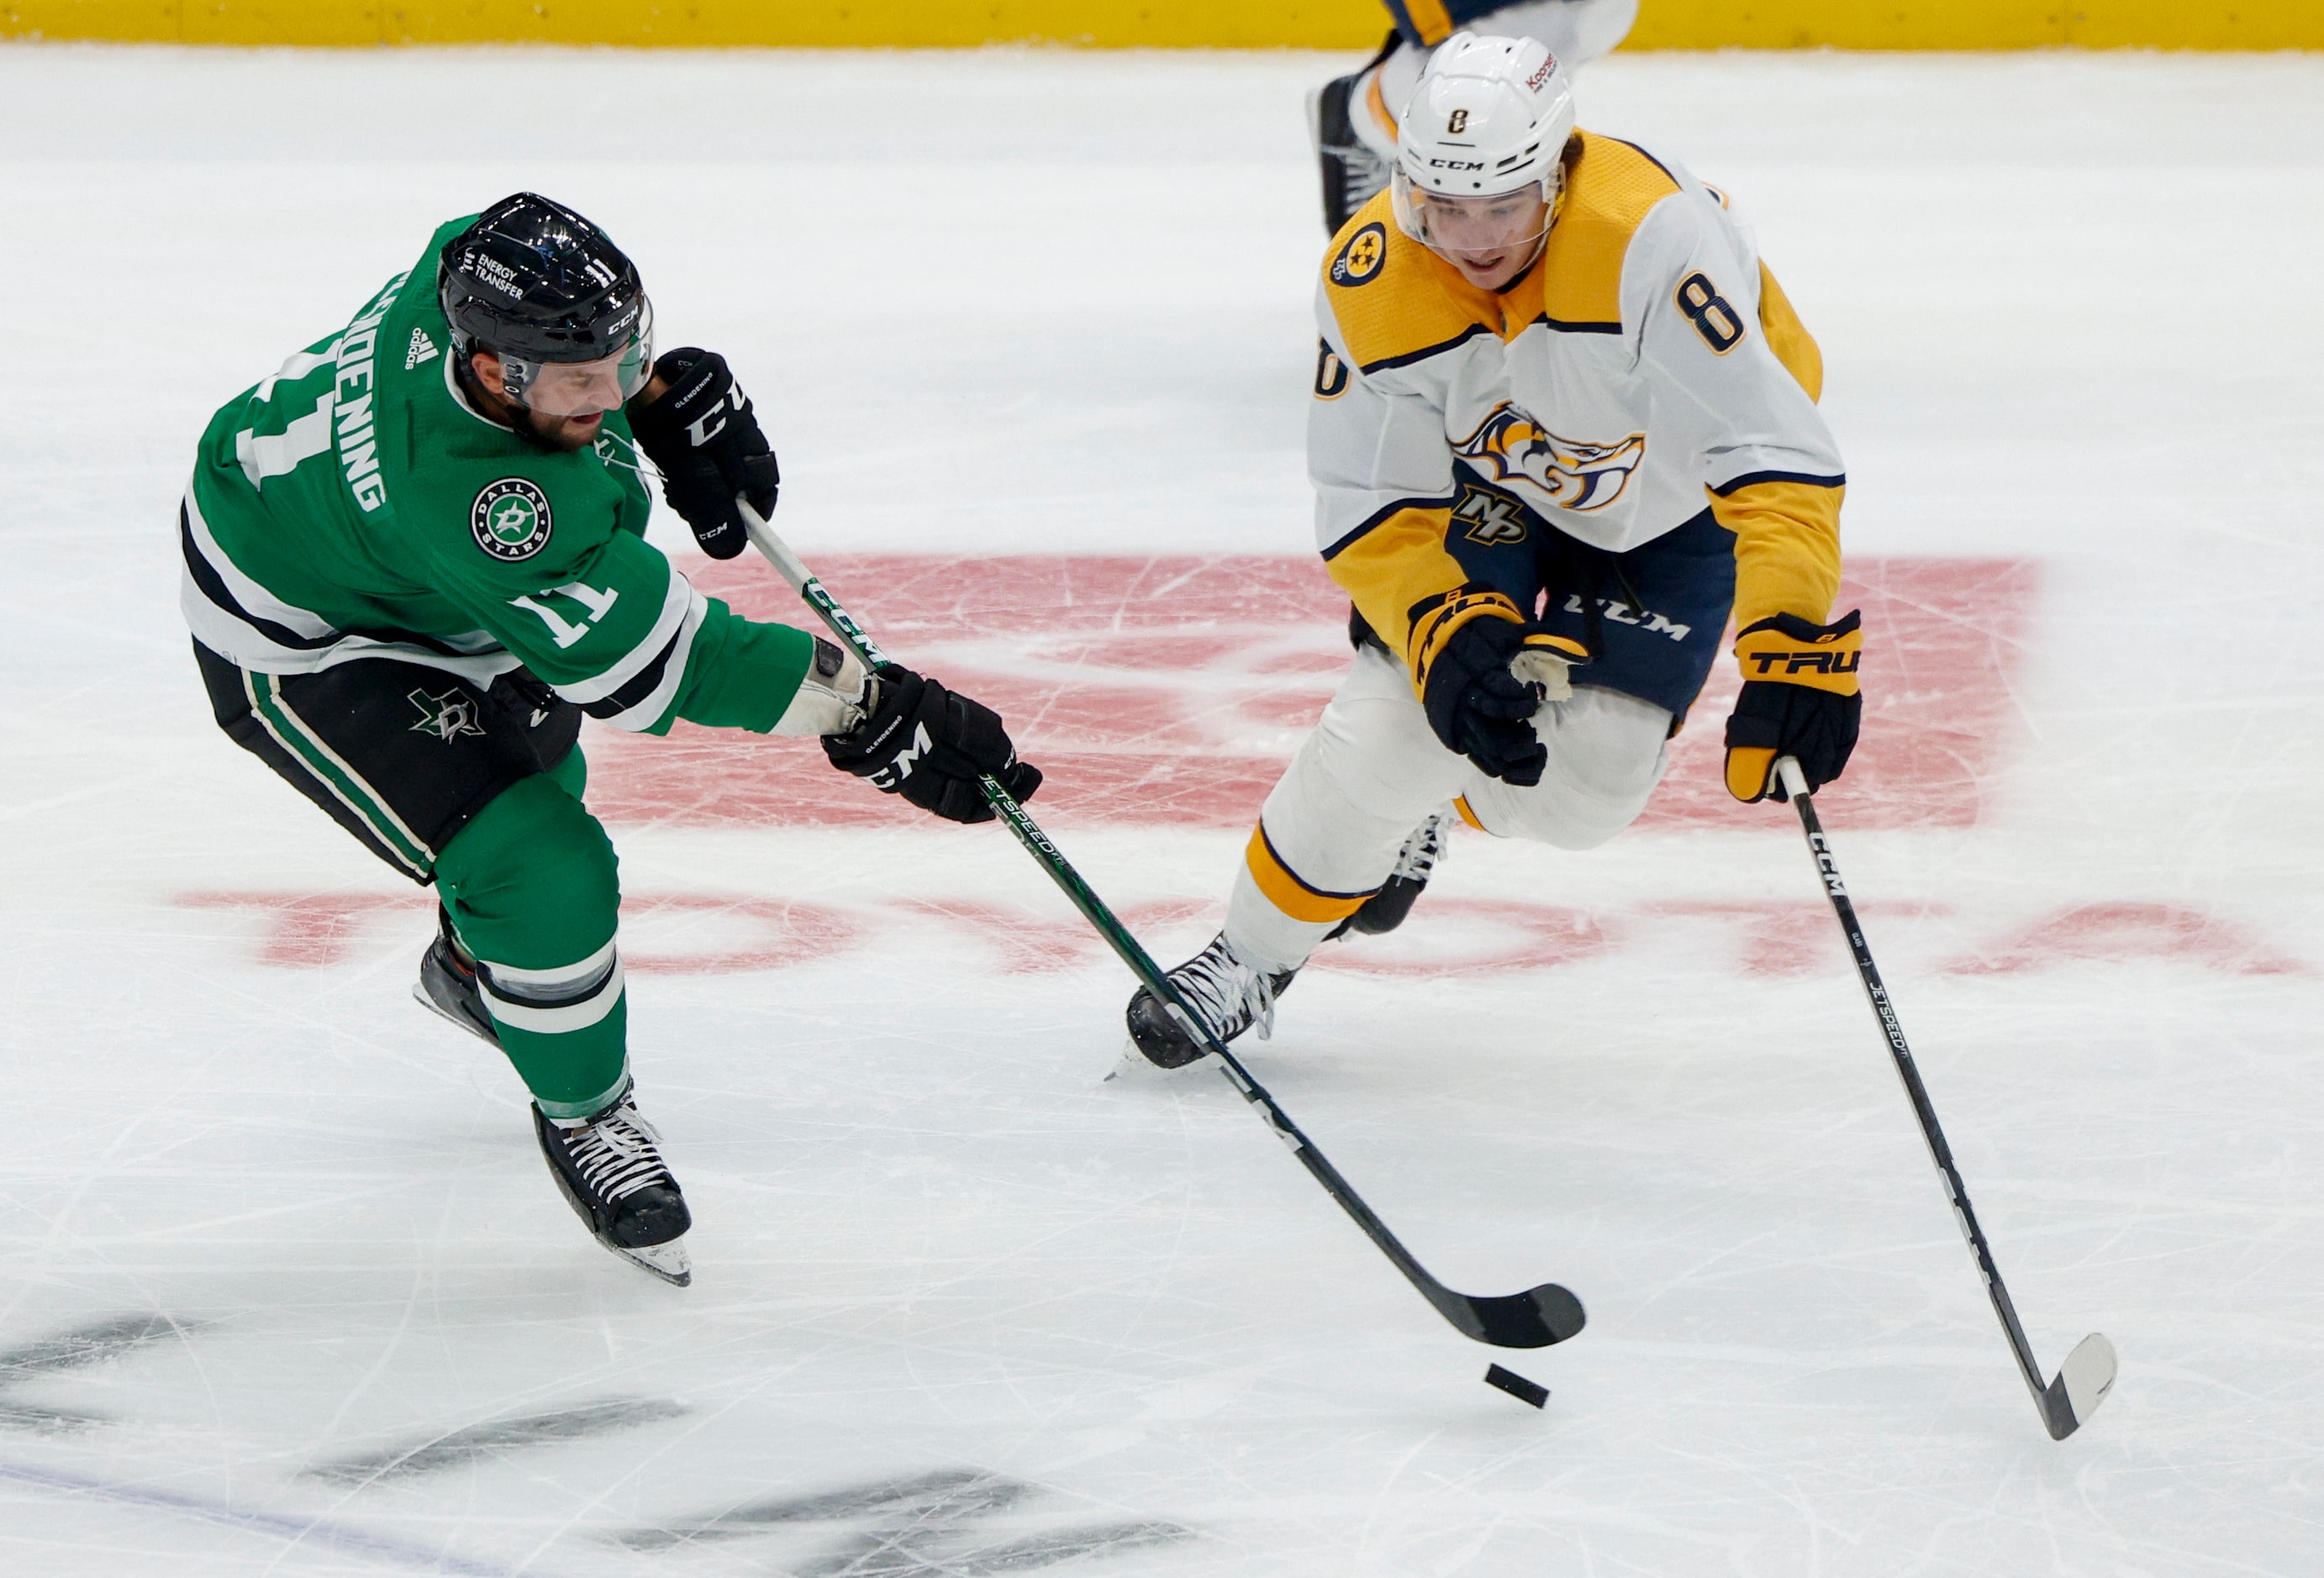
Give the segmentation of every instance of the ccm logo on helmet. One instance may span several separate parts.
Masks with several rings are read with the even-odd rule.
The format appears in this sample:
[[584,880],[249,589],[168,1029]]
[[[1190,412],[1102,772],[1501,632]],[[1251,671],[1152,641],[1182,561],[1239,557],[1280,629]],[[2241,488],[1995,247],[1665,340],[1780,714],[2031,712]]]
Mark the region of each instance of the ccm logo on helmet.
[[1428,162],[1431,168],[1459,171],[1477,171],[1484,169],[1483,161],[1468,161],[1448,160],[1432,158]]
[[1784,674],[1797,674],[1807,670],[1825,674],[1843,674],[1858,672],[1860,665],[1861,651],[1849,652],[1819,651],[1786,653],[1783,652],[1749,654],[1750,660],[1757,664],[1758,674],[1766,675],[1775,663],[1784,664]]

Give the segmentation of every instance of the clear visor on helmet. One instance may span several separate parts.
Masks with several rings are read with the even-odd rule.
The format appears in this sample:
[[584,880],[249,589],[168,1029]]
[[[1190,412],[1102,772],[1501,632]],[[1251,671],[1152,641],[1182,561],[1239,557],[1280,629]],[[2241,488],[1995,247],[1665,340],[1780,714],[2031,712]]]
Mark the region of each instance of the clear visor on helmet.
[[1397,220],[1405,233],[1433,250],[1468,260],[1486,260],[1499,252],[1519,250],[1530,251],[1548,230],[1552,216],[1551,194],[1544,182],[1529,182],[1513,191],[1491,196],[1457,197],[1435,192],[1416,184],[1399,166],[1392,177],[1392,202]]
[[650,299],[643,301],[635,327],[621,349],[606,356],[586,362],[538,362],[503,357],[503,388],[509,396],[528,408],[550,417],[582,417],[615,410],[642,390],[653,374],[653,313]]

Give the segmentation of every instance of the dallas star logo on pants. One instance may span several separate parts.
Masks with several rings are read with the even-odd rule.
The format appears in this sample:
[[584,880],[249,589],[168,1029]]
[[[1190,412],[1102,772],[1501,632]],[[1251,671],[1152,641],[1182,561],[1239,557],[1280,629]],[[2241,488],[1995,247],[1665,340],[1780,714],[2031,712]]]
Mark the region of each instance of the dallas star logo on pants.
[[486,731],[475,720],[475,704],[472,697],[456,689],[434,696],[416,688],[407,697],[420,711],[420,720],[410,727],[415,731],[430,732],[447,743],[466,734],[483,737]]

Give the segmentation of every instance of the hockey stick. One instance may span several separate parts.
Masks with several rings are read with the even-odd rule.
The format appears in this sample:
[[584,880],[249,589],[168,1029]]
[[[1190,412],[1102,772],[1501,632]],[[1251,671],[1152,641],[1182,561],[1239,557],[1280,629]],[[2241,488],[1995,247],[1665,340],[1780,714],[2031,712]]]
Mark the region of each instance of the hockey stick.
[[2046,1384],[1974,1211],[1892,1004],[1882,981],[1812,801],[1805,779],[1794,757],[1784,757],[1775,767],[1797,812],[1803,831],[1832,908],[1848,940],[1858,976],[1878,1021],[1966,1242],[1972,1252],[2018,1366],[2052,1439],[2061,1441],[2075,1431],[2105,1399],[2116,1379],[2116,1356],[2108,1338],[2096,1332],[2086,1336],[2068,1355],[2058,1375]]
[[[985,798],[1003,822],[1136,977],[1185,1027],[1219,1058],[1221,1073],[1286,1144],[1308,1171],[1440,1314],[1464,1335],[1490,1345],[1519,1349],[1545,1347],[1573,1336],[1587,1318],[1576,1297],[1554,1282],[1508,1296],[1476,1297],[1447,1289],[1417,1261],[1333,1165],[1178,994],[1138,940],[1117,919],[1021,806],[994,777],[987,774],[980,781]],[[751,541],[839,638],[872,666],[888,661],[881,650],[746,501],[739,502]]]

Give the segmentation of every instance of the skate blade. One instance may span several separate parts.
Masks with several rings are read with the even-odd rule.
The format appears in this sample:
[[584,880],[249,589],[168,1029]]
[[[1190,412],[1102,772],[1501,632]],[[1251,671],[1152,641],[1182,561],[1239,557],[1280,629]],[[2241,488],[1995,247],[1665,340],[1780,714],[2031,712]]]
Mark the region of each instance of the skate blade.
[[496,1047],[500,1044],[495,1036],[488,1035],[467,1019],[441,1006],[427,993],[423,985],[415,982],[411,990],[414,1000],[429,1012],[450,1024]]
[[601,1238],[599,1242],[619,1258],[677,1287],[688,1287],[691,1281],[690,1257],[681,1239],[657,1245],[633,1248],[618,1245]]
[[1114,1067],[1105,1076],[1101,1084],[1126,1088],[1139,1087],[1159,1087],[1191,1071],[1215,1064],[1215,1055],[1207,1053],[1194,1061],[1174,1069],[1165,1069],[1154,1063],[1140,1051],[1134,1041],[1125,1039],[1122,1051]]

